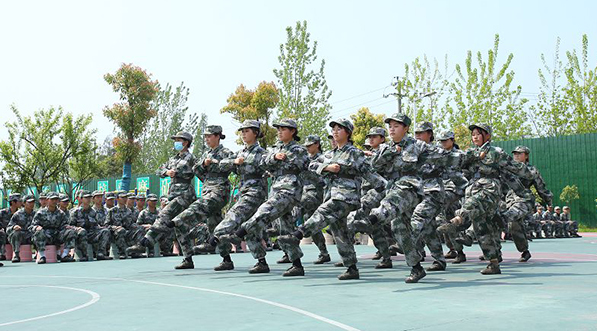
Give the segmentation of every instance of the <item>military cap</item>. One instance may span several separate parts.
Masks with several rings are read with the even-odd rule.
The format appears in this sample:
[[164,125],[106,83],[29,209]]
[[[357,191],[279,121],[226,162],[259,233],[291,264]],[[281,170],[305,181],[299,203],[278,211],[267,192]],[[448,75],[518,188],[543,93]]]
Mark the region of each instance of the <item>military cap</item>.
[[146,198],[145,194],[138,193],[140,194],[137,194],[135,198],[138,200],[141,199],[146,199]]
[[86,190],[81,190],[80,192],[79,190],[79,195],[81,198],[85,198],[92,197],[92,195],[90,191]]
[[116,196],[114,192],[107,192],[105,195],[106,200],[113,199],[115,199]]
[[127,194],[127,198],[130,199],[135,199],[137,198],[135,193],[131,192],[128,192]]
[[158,199],[157,195],[155,194],[148,194],[147,196],[147,200],[153,201],[157,201]]
[[104,196],[105,192],[104,191],[96,190],[94,191],[93,191],[92,195],[93,197],[98,196]]
[[58,193],[56,192],[49,192],[48,194],[47,192],[46,198],[49,199],[59,199],[60,197]]
[[316,143],[321,143],[321,140],[319,136],[315,135],[308,135],[304,144],[304,146],[308,146],[312,145]]
[[525,146],[519,145],[511,152],[514,153],[521,153],[530,154],[530,150],[529,148]]
[[240,131],[247,128],[254,128],[260,130],[261,123],[257,120],[245,120],[241,125],[238,130],[239,131]]
[[203,133],[203,135],[219,134],[220,138],[221,139],[225,139],[226,136],[223,134],[223,130],[221,126],[217,125],[208,125]]
[[330,127],[333,127],[334,125],[338,125],[343,127],[351,133],[354,131],[354,126],[352,122],[349,119],[345,118],[339,118],[341,119],[332,120],[329,124]]
[[39,199],[47,199],[47,196],[48,192],[41,192],[39,195]]
[[295,120],[287,118],[286,119],[282,119],[273,124],[273,126],[277,128],[280,127],[284,127],[293,128],[298,130],[298,126]]
[[70,201],[70,200],[69,196],[63,193],[60,193],[59,196],[60,201],[64,202],[66,201]]
[[373,127],[367,132],[369,133],[365,136],[368,137],[377,135],[385,138],[386,136],[386,131],[384,128],[380,127]]
[[9,195],[8,200],[10,202],[16,201],[20,201],[21,199],[21,194],[19,193],[13,193]]
[[451,139],[455,139],[455,135],[454,132],[447,130],[445,131],[440,132],[438,136],[438,140],[443,141]]
[[28,202],[35,201],[35,196],[30,194],[24,196],[23,201]]
[[422,122],[416,123],[414,130],[415,134],[417,132],[419,132],[433,131],[433,125],[431,122],[423,121]]
[[492,129],[490,125],[489,124],[477,123],[478,124],[473,124],[468,127],[470,131],[472,131],[476,128],[478,128],[486,132],[491,135],[492,133]]
[[569,207],[568,206],[564,206],[563,209],[564,210],[569,209]]
[[410,126],[412,122],[410,118],[405,114],[400,113],[396,113],[391,116],[386,118],[383,122],[388,123],[392,120],[402,123],[407,126]]
[[560,210],[560,208],[561,207],[557,206],[553,209],[556,210]]
[[128,198],[129,193],[128,193],[124,191],[120,191],[116,193],[116,197],[119,198]]
[[171,139],[181,138],[182,139],[189,141],[189,143],[192,143],[193,139],[193,137],[190,133],[181,131],[175,135],[171,136]]

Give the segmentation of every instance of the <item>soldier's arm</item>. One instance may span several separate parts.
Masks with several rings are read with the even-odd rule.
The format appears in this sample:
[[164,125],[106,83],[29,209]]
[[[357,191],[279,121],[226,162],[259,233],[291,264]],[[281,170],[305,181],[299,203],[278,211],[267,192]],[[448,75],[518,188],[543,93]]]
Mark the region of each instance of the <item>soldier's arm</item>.
[[546,205],[551,205],[553,200],[553,195],[551,191],[546,188],[546,185],[540,173],[538,172],[537,171],[537,176],[534,181],[533,184],[537,192]]
[[16,212],[18,213],[13,214],[11,218],[6,227],[7,232],[9,232],[16,224],[17,226],[19,222],[18,219],[21,216],[17,215],[20,213]]
[[234,162],[239,155],[241,155],[242,151],[241,151],[236,154],[235,154],[231,152],[231,153],[221,160],[220,159],[219,165],[220,171],[225,172],[232,172],[236,170]]
[[498,164],[500,170],[504,170],[509,172],[517,176],[525,179],[532,180],[533,178],[533,174],[528,168],[526,164],[516,161],[508,154],[502,151],[498,153],[500,154]]
[[295,145],[291,152],[288,155],[286,161],[288,164],[290,169],[300,172],[302,172],[306,170],[310,162],[309,156],[307,150],[303,146],[299,145]]
[[43,227],[43,215],[41,210],[37,212],[36,213],[30,226],[29,227],[29,231],[34,232],[36,227],[39,226]]

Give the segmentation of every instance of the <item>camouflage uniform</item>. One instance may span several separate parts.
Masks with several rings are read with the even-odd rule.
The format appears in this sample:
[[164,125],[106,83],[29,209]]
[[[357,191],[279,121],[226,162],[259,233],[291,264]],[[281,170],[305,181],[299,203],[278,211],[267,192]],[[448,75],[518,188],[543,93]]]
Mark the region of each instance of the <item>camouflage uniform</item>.
[[[96,214],[96,217],[97,223],[100,227],[104,226],[106,219],[108,211],[108,210],[103,204],[99,207],[97,207],[94,203],[91,208],[93,209]],[[104,192],[98,191],[94,191],[92,195],[94,197],[100,195],[104,196]]]
[[[81,205],[70,212],[70,225],[75,226],[76,240],[76,248],[80,250],[83,254],[87,254],[87,245],[91,244],[98,247],[96,251],[98,256],[103,256],[108,251],[110,243],[110,230],[106,228],[101,228],[98,223],[98,215],[92,207],[86,209]],[[90,193],[82,190],[82,197],[91,197]],[[87,256],[88,260],[92,260],[94,256]]]
[[[212,233],[216,226],[222,219],[221,214],[228,201],[230,194],[230,183],[228,178],[230,171],[222,168],[220,162],[225,159],[230,158],[233,154],[230,150],[220,145],[216,147],[205,151],[200,159],[194,167],[195,175],[203,182],[202,197],[194,202],[186,209],[173,219],[177,239],[181,246],[182,252],[185,258],[191,258],[193,254],[194,238],[199,237],[207,237],[208,233]],[[211,130],[206,132],[221,133],[221,127],[217,126],[210,126]],[[217,160],[206,167],[203,164],[206,159]]]
[[[153,225],[156,221],[159,215],[159,209],[155,208],[157,209],[153,212],[147,207],[140,212],[136,221],[136,224],[140,226],[144,233],[148,232],[143,225]],[[175,239],[175,235],[173,231],[169,232],[162,233],[156,237],[159,243],[160,249],[165,255],[169,255],[172,250],[173,243]],[[148,200],[153,201],[157,201],[157,196],[154,194],[149,194],[147,197]]]
[[[43,252],[45,251],[45,246],[49,244],[59,246],[64,243],[64,248],[67,252],[75,247],[75,233],[72,227],[68,225],[68,219],[65,213],[57,207],[54,211],[51,211],[47,208],[42,208],[35,213],[32,223],[29,227],[29,231],[32,232],[33,241],[38,251]],[[52,192],[48,194],[48,199],[53,199],[59,196],[55,193]],[[40,226],[40,230],[35,229]]]
[[[143,236],[143,229],[134,222],[132,215],[131,210],[125,206],[117,205],[109,210],[106,219],[106,227],[110,229],[112,236],[112,240],[118,249],[120,255],[126,258],[125,252],[128,245],[131,245],[141,240]],[[119,193],[118,196],[121,197],[127,193]]]
[[[1,210],[0,211],[0,256],[2,260],[6,259],[5,254],[5,245],[8,243],[7,238],[7,227],[13,215],[10,206],[6,208]],[[19,193],[14,193],[9,196],[9,203],[15,201],[20,201],[21,197]]]
[[[7,230],[8,240],[12,247],[15,254],[15,257],[19,257],[20,247],[21,244],[30,244],[32,235],[29,229],[36,211],[32,210],[30,214],[26,212],[24,207],[13,214],[9,223],[8,222]],[[32,195],[24,196],[24,201],[35,201],[35,199]],[[21,229],[17,231],[13,229],[17,224]]]
[[[188,207],[196,199],[195,191],[192,183],[195,176],[194,169],[196,161],[195,157],[188,151],[178,154],[172,157],[159,169],[158,174],[162,178],[167,177],[166,172],[173,169],[176,173],[171,182],[168,194],[168,204],[160,210],[158,218],[146,234],[147,243],[144,245],[152,247],[156,239],[160,234],[165,235],[174,231],[166,226],[166,224]],[[180,132],[171,138],[183,138],[192,143],[192,137],[189,133]]]
[[543,214],[542,210],[537,210],[537,212],[532,215],[532,223],[534,224],[534,228],[535,234],[537,238],[542,238],[541,233],[542,233],[543,223]]
[[[273,177],[271,187],[270,196],[257,210],[248,221],[242,224],[237,234],[246,235],[247,243],[254,258],[260,260],[265,259],[266,251],[261,242],[264,230],[276,219],[280,218],[280,235],[290,234],[294,230],[295,224],[292,214],[293,207],[300,203],[303,189],[303,181],[300,175],[306,169],[309,162],[309,157],[305,147],[297,143],[300,138],[295,135],[295,139],[286,144],[279,141],[269,148],[261,163],[261,167],[270,173]],[[297,128],[296,121],[289,119],[284,119],[274,125],[276,127],[284,127]],[[286,153],[286,159],[282,160],[275,159],[276,153]]]
[[[257,142],[250,146],[246,146],[235,155],[221,161],[219,166],[224,170],[230,172],[234,172],[240,177],[239,197],[232,207],[226,213],[222,222],[218,224],[214,231],[214,236],[219,239],[218,247],[221,256],[225,257],[229,255],[231,251],[230,239],[232,234],[257,211],[259,207],[265,200],[267,196],[267,182],[264,176],[264,171],[262,162],[266,152]],[[245,121],[239,130],[246,128],[260,128],[259,122],[255,121]],[[234,164],[235,158],[244,158],[243,164],[238,165]],[[255,247],[256,243],[251,245]]]
[[556,210],[555,211],[552,218],[553,220],[553,224],[552,229],[556,238],[560,238],[564,237],[563,232],[564,234],[564,223],[561,218],[560,207],[556,206],[554,210]]

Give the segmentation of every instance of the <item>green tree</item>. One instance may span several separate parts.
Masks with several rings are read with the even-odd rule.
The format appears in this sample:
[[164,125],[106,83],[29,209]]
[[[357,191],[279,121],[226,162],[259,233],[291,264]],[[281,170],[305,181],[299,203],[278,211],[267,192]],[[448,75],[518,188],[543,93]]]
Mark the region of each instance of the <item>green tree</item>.
[[297,120],[299,127],[299,133],[303,136],[314,134],[322,137],[327,135],[327,125],[330,119],[331,106],[328,101],[332,93],[328,88],[324,73],[325,65],[325,60],[321,60],[319,70],[315,71],[312,67],[316,66],[317,56],[317,41],[311,42],[310,35],[307,31],[307,21],[297,22],[295,28],[287,27],[287,42],[280,45],[280,55],[278,59],[280,68],[273,71],[278,80],[280,102],[278,106],[278,118],[293,118]]
[[157,114],[148,122],[147,127],[142,133],[139,139],[140,147],[140,152],[133,165],[137,173],[153,173],[174,154],[173,143],[170,137],[180,131],[185,131],[195,135],[198,125],[198,115],[194,113],[192,114],[187,114],[188,110],[187,102],[189,94],[189,89],[182,83],[174,89],[169,83],[164,87],[157,85],[158,91],[151,107],[157,110]]
[[98,146],[98,150],[97,152],[99,168],[98,173],[98,178],[114,177],[118,176],[122,174],[122,163],[116,155],[116,151],[113,143],[114,137],[109,136],[105,138],[102,144]]
[[2,167],[1,174],[3,184],[15,191],[23,191],[30,187],[35,187],[38,192],[42,192],[44,186],[59,182],[82,182],[97,175],[96,161],[95,157],[96,147],[94,136],[96,132],[88,127],[92,120],[92,115],[84,115],[76,117],[69,113],[65,113],[61,107],[37,110],[32,116],[22,116],[14,105],[10,107],[16,120],[5,123],[8,131],[8,139],[0,143],[0,155],[4,161]]
[[[271,126],[273,118],[273,109],[278,105],[279,99],[279,95],[278,90],[273,82],[261,82],[255,90],[248,89],[242,84],[238,86],[234,93],[229,96],[227,100],[227,105],[220,110],[221,113],[229,113],[237,122],[241,123],[245,120],[259,120],[261,123],[261,128],[264,136],[260,141],[261,146],[265,148],[276,142],[276,130]],[[242,145],[242,140],[238,137],[237,142]]]
[[151,81],[151,75],[147,74],[144,70],[131,64],[122,64],[115,74],[109,74],[104,75],[105,81],[112,86],[113,91],[119,93],[121,102],[117,103],[110,107],[105,107],[103,111],[104,115],[116,125],[118,134],[114,141],[115,150],[120,159],[124,162],[122,182],[120,189],[128,191],[130,187],[132,168],[132,164],[140,151],[141,147],[137,139],[141,136],[151,118],[155,117],[157,112],[153,103],[155,97],[158,92],[158,81]]
[[206,148],[205,142],[203,138],[204,133],[208,125],[208,119],[206,113],[201,113],[200,119],[196,129],[194,138],[193,147],[193,154],[199,157],[202,155]]
[[527,122],[527,115],[524,107],[528,100],[521,97],[522,86],[513,87],[514,71],[509,69],[514,56],[511,52],[507,59],[501,66],[497,65],[499,42],[499,35],[495,34],[494,48],[489,50],[485,60],[480,50],[476,55],[476,65],[473,59],[473,53],[468,50],[464,65],[456,64],[456,77],[450,84],[450,94],[447,101],[448,122],[452,128],[462,124],[466,125],[477,122],[489,123],[493,129],[493,138],[497,140],[508,140],[521,138],[528,133],[530,128]]
[[570,105],[573,116],[573,122],[576,133],[588,133],[597,132],[597,67],[593,67],[589,65],[589,57],[588,53],[589,43],[586,33],[582,38],[582,48],[580,56],[576,50],[566,52],[568,63],[565,72],[567,83],[563,90],[564,92],[566,101]]
[[354,126],[354,130],[352,136],[353,144],[359,148],[362,148],[365,141],[368,131],[373,127],[384,127],[384,114],[375,114],[371,113],[367,107],[362,107],[354,114],[350,116]]
[[574,201],[580,199],[580,196],[577,185],[566,185],[562,190],[561,194],[560,195],[560,200],[566,203],[566,204],[570,204]]

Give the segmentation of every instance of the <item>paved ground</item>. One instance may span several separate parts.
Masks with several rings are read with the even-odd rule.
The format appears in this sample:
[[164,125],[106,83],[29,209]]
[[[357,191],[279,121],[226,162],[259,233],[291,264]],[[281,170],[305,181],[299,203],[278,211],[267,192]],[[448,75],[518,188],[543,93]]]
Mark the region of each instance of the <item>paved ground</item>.
[[306,263],[316,258],[317,252],[313,244],[305,247],[306,277],[287,279],[280,276],[287,267],[273,263],[282,255],[279,251],[269,252],[268,257],[272,271],[269,275],[250,275],[245,271],[255,263],[250,254],[233,254],[237,270],[217,274],[210,269],[220,261],[217,255],[195,257],[196,269],[188,271],[172,270],[181,258],[161,258],[81,263],[36,265],[32,263],[6,264],[0,270],[0,330],[172,330],[176,329],[223,330],[487,330],[597,330],[597,234],[584,234],[584,238],[536,240],[530,244],[534,256],[526,265],[516,262],[519,255],[512,243],[504,243],[503,275],[485,277],[478,272],[485,265],[476,259],[480,252],[477,246],[468,250],[469,263],[449,266],[446,272],[430,274],[419,284],[404,284],[403,279],[409,273],[401,256],[396,259],[394,269],[379,271],[372,268],[376,262],[369,259],[375,251],[371,246],[357,246],[360,261],[361,280],[339,282],[336,277],[342,270],[331,265],[315,266]]

